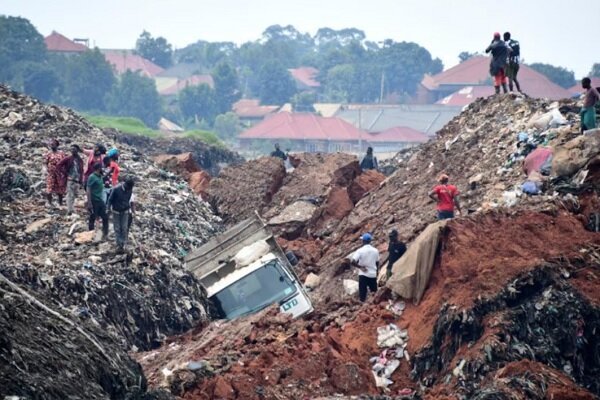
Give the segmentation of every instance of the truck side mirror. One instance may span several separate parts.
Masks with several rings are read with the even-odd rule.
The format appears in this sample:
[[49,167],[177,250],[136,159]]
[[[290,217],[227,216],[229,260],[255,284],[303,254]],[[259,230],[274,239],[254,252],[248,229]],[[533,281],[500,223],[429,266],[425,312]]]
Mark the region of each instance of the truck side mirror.
[[298,260],[294,253],[291,251],[287,251],[285,254],[287,259],[290,264],[290,265],[295,266],[297,265],[299,261]]

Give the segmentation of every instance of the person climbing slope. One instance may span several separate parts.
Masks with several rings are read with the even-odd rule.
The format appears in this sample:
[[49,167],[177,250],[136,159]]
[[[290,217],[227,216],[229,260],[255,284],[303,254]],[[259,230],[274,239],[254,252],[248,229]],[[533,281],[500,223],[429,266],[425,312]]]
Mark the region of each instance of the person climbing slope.
[[439,184],[435,186],[429,194],[429,197],[433,200],[437,202],[437,216],[438,220],[454,218],[454,211],[455,207],[459,214],[460,213],[459,192],[455,185],[448,185],[449,179],[447,174],[442,174],[438,179]]

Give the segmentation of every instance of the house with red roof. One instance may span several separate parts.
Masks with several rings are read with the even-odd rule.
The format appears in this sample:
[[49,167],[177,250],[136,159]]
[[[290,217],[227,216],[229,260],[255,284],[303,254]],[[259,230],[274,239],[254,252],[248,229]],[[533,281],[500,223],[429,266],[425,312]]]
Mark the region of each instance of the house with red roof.
[[378,133],[368,133],[367,140],[373,149],[375,153],[394,153],[406,148],[414,147],[426,142],[429,140],[429,136],[417,130],[404,126],[399,126],[390,128]]
[[266,117],[276,112],[280,109],[280,106],[274,105],[261,105],[259,99],[241,99],[234,103],[232,107],[233,112],[237,115],[241,122],[248,126],[255,125]]
[[153,77],[163,71],[163,68],[136,54],[131,50],[110,50],[106,49],[101,51],[109,64],[111,64],[118,75],[122,74],[129,70],[133,72],[139,72],[142,76]]
[[[435,103],[461,90],[466,87],[491,86],[491,78],[489,74],[489,66],[490,58],[486,56],[475,56],[434,76],[426,76],[418,87],[415,99],[418,104],[430,104]],[[523,92],[532,97],[545,98],[556,100],[572,96],[568,90],[561,87],[552,82],[545,76],[522,63],[519,70],[518,79]]]
[[50,35],[44,38],[45,43],[48,51],[54,53],[73,54],[82,53],[90,49],[86,45],[77,42],[73,40],[69,39],[63,35],[53,30]]
[[267,117],[263,121],[243,132],[238,136],[241,148],[250,149],[258,142],[266,142],[270,143],[285,142],[287,147],[294,151],[313,152],[356,152],[361,151],[368,145],[366,141],[370,134],[341,119],[334,117],[323,117],[310,113],[298,113],[280,112]]
[[435,104],[450,106],[465,106],[473,102],[478,98],[491,96],[491,95],[495,94],[495,87],[486,85],[484,86],[466,86],[459,90],[447,96],[442,99],[437,101]]
[[313,67],[301,67],[297,68],[291,69],[288,70],[292,76],[296,83],[297,89],[300,91],[307,91],[316,90],[320,87],[320,83],[316,80],[319,70]]
[[[201,75],[193,75],[187,78],[181,79],[174,78],[175,80],[171,83],[162,88],[158,89],[160,95],[167,96],[172,96],[177,95],[180,91],[189,86],[197,86],[203,84],[205,84],[214,89],[214,82],[212,76],[208,74],[203,74]],[[159,81],[165,81],[170,78],[155,78],[157,82],[157,87]]]

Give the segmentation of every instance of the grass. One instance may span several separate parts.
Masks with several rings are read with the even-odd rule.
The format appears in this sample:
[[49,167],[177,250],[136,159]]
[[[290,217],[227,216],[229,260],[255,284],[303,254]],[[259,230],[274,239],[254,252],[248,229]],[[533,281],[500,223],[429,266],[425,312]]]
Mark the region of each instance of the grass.
[[91,123],[101,128],[111,128],[116,129],[125,133],[134,134],[145,136],[152,138],[157,138],[163,136],[160,131],[148,128],[141,120],[131,117],[121,117],[98,115],[85,115],[85,118]]
[[193,139],[199,140],[205,143],[219,147],[225,147],[224,143],[212,132],[201,130],[193,130],[184,132],[184,136]]

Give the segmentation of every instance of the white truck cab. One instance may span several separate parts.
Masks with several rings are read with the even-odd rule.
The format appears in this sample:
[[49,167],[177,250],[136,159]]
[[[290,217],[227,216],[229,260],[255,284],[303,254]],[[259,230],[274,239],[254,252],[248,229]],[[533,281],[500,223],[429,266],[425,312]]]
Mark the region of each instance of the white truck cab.
[[186,268],[198,277],[219,317],[225,319],[232,319],[257,312],[273,304],[279,304],[280,311],[291,314],[294,318],[311,312],[313,308],[311,301],[295,273],[287,258],[260,217],[256,216],[236,225],[224,233],[212,239],[186,257]]

